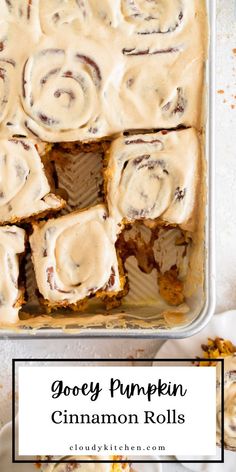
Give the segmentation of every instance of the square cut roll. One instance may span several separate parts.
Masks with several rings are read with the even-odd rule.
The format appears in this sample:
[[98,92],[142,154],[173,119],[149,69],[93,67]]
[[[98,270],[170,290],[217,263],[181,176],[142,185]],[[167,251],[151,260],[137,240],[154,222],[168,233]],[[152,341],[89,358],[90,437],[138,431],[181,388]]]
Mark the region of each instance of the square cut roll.
[[197,202],[197,190],[200,180],[200,145],[197,133],[194,129],[175,131],[165,131],[149,134],[142,134],[120,137],[113,142],[107,154],[107,166],[105,172],[105,182],[107,199],[110,216],[119,224],[131,223],[137,220],[151,220],[158,219],[162,222],[172,225],[179,225],[182,229],[193,230],[195,225]]
[[0,228],[0,264],[1,268],[0,275],[0,324],[15,324],[18,320],[18,313],[24,301],[24,295],[23,290],[19,286],[19,256],[25,252],[25,231],[22,229],[15,226],[5,226]]
[[0,224],[13,223],[38,217],[51,211],[59,211],[65,204],[64,200],[54,195],[51,191],[40,156],[32,140],[21,138],[13,138],[9,139],[0,139]]
[[93,295],[100,297],[109,295],[113,296],[123,289],[124,277],[119,275],[119,264],[115,247],[117,235],[117,228],[113,220],[108,217],[107,211],[104,205],[98,205],[87,210],[77,211],[62,217],[33,225],[34,231],[30,238],[33,262],[39,291],[46,301],[47,305],[52,308],[72,306],[79,307],[80,302]]

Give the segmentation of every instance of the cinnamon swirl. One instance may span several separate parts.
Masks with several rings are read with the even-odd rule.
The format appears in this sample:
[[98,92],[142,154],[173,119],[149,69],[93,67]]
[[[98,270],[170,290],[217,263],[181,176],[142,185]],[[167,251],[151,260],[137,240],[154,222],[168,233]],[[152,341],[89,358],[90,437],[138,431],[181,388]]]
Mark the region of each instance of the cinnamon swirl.
[[51,220],[34,226],[34,231],[30,239],[33,260],[37,283],[40,293],[51,307],[74,305],[78,302],[92,295],[100,296],[107,295],[113,296],[123,288],[123,281],[119,274],[119,265],[115,248],[117,229],[112,219],[109,218],[104,205],[99,205],[88,210],[73,212],[60,218]]
[[105,173],[108,206],[111,217],[118,223],[123,222],[131,223],[136,220],[161,218],[164,222],[174,225],[178,224],[184,229],[193,229],[196,205],[197,189],[199,174],[200,153],[197,132],[193,129],[137,135],[122,136],[113,142],[107,156],[107,166]]
[[178,0],[121,0],[121,9],[124,19],[135,27],[135,33],[142,35],[147,35],[161,33],[163,34],[172,33],[176,30],[181,27],[183,21],[186,3],[190,1]]
[[199,98],[201,95],[204,65],[202,61],[201,57],[196,57],[190,58],[189,53],[182,49],[181,43],[174,47],[160,48],[157,47],[137,48],[132,47],[123,49],[123,54],[126,59],[126,64],[125,71],[120,84],[120,92],[122,99],[120,106],[120,112],[127,129],[168,129],[177,127],[183,125],[187,127],[192,126],[198,128],[201,110],[199,106]]
[[0,324],[13,324],[17,322],[19,311],[23,302],[23,292],[19,287],[18,281],[19,275],[19,255],[24,253],[25,249],[25,231],[22,229],[15,226],[7,226],[3,227],[0,227],[0,263],[1,267],[0,276]]
[[[77,51],[71,48],[47,47],[38,51],[25,62],[23,73],[22,98],[23,107],[28,116],[25,123],[27,128],[43,140],[49,142],[82,140],[86,137],[94,138],[107,134],[103,122],[100,118],[102,110],[101,100],[103,81],[101,67],[94,54],[99,48],[92,41],[76,38],[80,47]],[[103,51],[105,65],[108,59],[104,50]]]
[[58,211],[66,204],[63,200],[50,193],[50,187],[39,155],[33,142],[28,139],[20,138],[13,138],[6,140],[0,139],[0,224],[11,223],[31,218],[32,216],[37,217],[50,211]]

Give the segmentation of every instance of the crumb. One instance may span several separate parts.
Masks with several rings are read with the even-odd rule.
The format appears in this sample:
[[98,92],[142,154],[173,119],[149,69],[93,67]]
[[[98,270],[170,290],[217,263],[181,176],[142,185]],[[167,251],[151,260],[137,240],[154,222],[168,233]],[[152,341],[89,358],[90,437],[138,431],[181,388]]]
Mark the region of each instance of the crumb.
[[235,105],[232,104],[231,107],[231,109],[235,109]]
[[233,48],[232,50],[233,54],[236,54],[236,48]]
[[225,91],[221,89],[216,92],[219,94],[224,94],[225,92]]
[[168,304],[172,306],[176,306],[181,305],[184,301],[184,286],[183,282],[178,279],[178,271],[176,267],[174,267],[167,271],[163,274],[158,275],[159,291],[161,296]]

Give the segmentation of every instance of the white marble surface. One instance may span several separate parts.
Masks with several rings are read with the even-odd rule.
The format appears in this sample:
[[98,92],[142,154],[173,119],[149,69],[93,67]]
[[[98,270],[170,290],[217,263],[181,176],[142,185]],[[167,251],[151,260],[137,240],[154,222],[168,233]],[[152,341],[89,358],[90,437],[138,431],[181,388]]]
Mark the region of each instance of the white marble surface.
[[[216,67],[217,89],[225,92],[216,94],[216,226],[216,273],[217,301],[216,312],[236,308],[236,251],[235,247],[236,235],[236,105],[236,53],[232,53],[236,45],[236,12],[234,0],[217,0],[217,62]],[[43,341],[37,340],[29,340],[27,341],[0,341],[0,421],[5,423],[11,416],[11,358],[22,357],[26,358],[35,357],[45,358],[52,357],[94,357],[98,358],[108,356],[119,357],[140,356],[149,358],[153,356],[160,344],[158,341],[138,340],[71,340],[47,340]],[[181,465],[164,465],[164,472],[180,472],[185,470]],[[223,465],[221,471],[227,471]]]

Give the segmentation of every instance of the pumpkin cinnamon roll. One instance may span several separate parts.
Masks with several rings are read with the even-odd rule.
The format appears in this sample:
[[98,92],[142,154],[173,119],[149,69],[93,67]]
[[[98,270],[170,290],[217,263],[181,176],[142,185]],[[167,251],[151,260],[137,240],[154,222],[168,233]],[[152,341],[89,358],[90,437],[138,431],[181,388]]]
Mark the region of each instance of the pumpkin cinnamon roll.
[[201,115],[201,97],[204,69],[204,64],[201,57],[191,57],[183,48],[181,44],[176,44],[175,46],[160,48],[156,46],[124,48],[122,52],[126,60],[126,64],[120,86],[120,95],[122,98],[120,105],[120,114],[123,118],[126,124],[125,129],[170,129],[175,128],[181,125],[187,127],[194,126],[198,129]]
[[62,217],[33,225],[34,230],[30,240],[33,262],[39,291],[46,301],[47,306],[53,307],[64,307],[77,304],[83,300],[94,295],[98,297],[113,296],[123,289],[124,282],[123,278],[119,273],[119,264],[116,252],[115,245],[117,234],[117,228],[112,220],[108,216],[105,206],[101,204],[87,210],[77,211]]
[[4,139],[0,140],[0,224],[12,223],[41,216],[51,211],[58,211],[65,205],[65,201],[51,193],[49,184],[38,152],[34,144],[31,140],[22,138],[13,138],[9,139]]
[[18,314],[24,300],[23,290],[19,286],[19,256],[25,252],[25,231],[22,229],[15,226],[5,226],[0,228],[0,264],[1,268],[0,275],[0,324],[13,324],[17,322],[18,318]]
[[168,224],[179,225],[184,229],[193,229],[195,224],[195,215],[197,203],[197,188],[200,175],[200,151],[197,133],[194,129],[167,132],[163,131],[158,133],[121,136],[113,142],[107,154],[107,167],[105,171],[106,190],[108,206],[111,217],[118,223],[131,223],[137,220],[158,219]]
[[[86,137],[92,139],[105,135],[107,131],[103,129],[104,124],[100,117],[102,110],[101,99],[103,83],[102,65],[109,63],[109,59],[103,50],[104,61],[100,53],[99,46],[92,41],[76,37],[79,49],[55,47],[48,47],[41,49],[28,59],[24,64],[22,90],[22,103],[27,116],[25,123],[27,129],[44,141],[53,142],[82,140]],[[97,60],[95,53],[98,53],[99,61]]]

